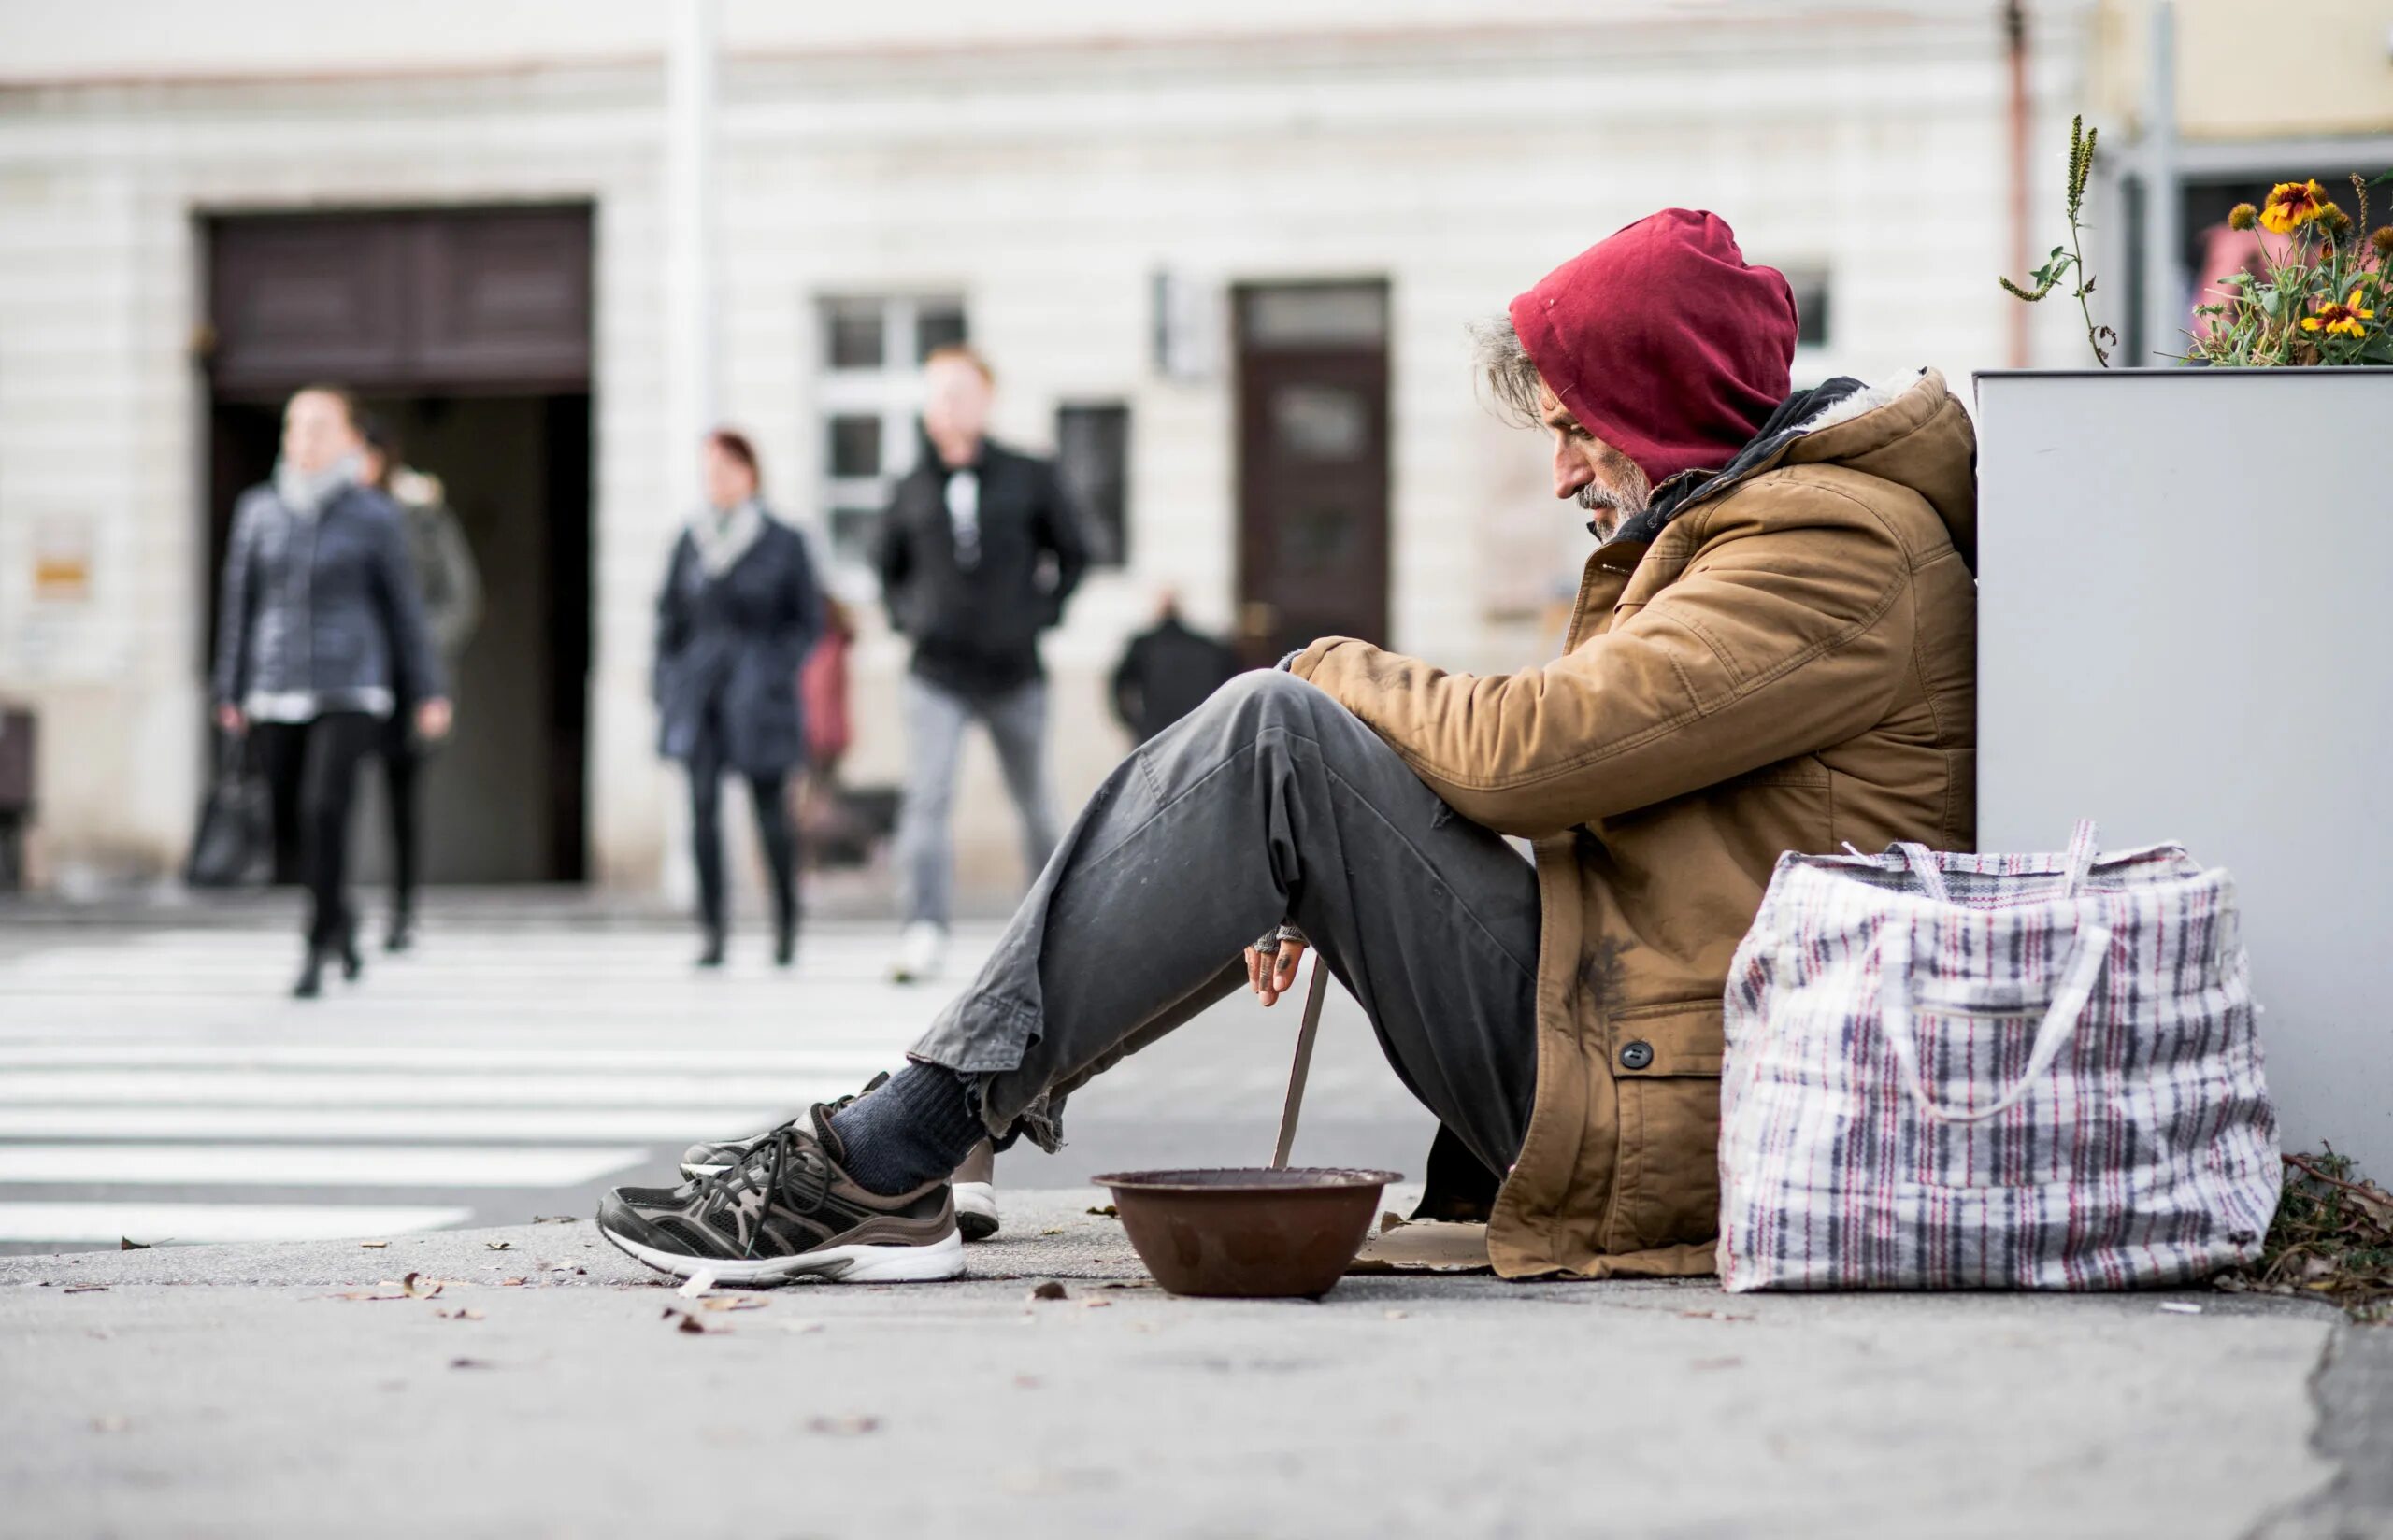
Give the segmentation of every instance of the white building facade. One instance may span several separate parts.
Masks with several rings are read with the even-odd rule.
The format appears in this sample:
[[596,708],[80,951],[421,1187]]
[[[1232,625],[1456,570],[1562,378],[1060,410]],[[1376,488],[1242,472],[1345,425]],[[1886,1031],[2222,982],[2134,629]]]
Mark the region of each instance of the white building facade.
[[[2065,359],[2069,318],[2038,314],[2031,357],[2017,359],[1998,274],[2013,257],[2010,69],[1993,6],[1636,5],[1497,25],[1468,3],[1090,6],[917,6],[883,18],[734,2],[724,13],[714,137],[720,414],[758,442],[775,506],[810,531],[865,619],[850,780],[894,782],[903,757],[893,687],[905,660],[852,555],[878,493],[910,458],[912,366],[927,343],[966,335],[999,370],[998,436],[1046,452],[1063,437],[1095,502],[1119,507],[1112,550],[1049,643],[1058,792],[1073,806],[1124,751],[1106,705],[1105,675],[1167,586],[1195,621],[1263,649],[1293,603],[1256,576],[1257,543],[1311,528],[1267,458],[1273,442],[1355,467],[1325,478],[1362,500],[1314,533],[1345,564],[1335,586],[1398,648],[1467,670],[1542,659],[1587,537],[1548,492],[1548,447],[1490,416],[1469,377],[1468,324],[1617,225],[1669,204],[1722,212],[1753,259],[1788,270],[1807,310],[1801,377],[1977,367]],[[407,417],[413,457],[448,478],[494,585],[494,616],[463,669],[458,776],[501,789],[451,817],[450,876],[659,886],[678,841],[680,784],[655,759],[647,683],[653,598],[668,546],[695,499],[695,454],[666,416],[665,8],[627,0],[542,7],[434,4],[363,21],[270,0],[131,6],[0,16],[0,699],[40,717],[36,877],[69,890],[172,872],[205,781],[212,546],[232,461],[257,457],[268,396],[227,386],[233,314],[212,264],[255,217],[556,210],[587,218],[586,359],[542,385],[380,387]],[[2035,7],[2027,78],[2032,208],[2049,210],[2093,24],[2078,6]],[[966,877],[995,892],[1014,881],[1012,825],[988,758],[976,749],[959,813]],[[493,448],[545,421],[545,462]]]

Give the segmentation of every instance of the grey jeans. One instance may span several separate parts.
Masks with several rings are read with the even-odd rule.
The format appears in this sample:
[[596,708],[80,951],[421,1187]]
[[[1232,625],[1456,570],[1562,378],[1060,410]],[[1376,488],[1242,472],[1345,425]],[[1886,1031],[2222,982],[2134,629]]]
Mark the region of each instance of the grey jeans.
[[1122,763],[1098,789],[1038,880],[972,987],[945,1009],[910,1054],[967,1075],[992,1134],[1059,1147],[1064,1099],[1092,1077],[1243,985],[1242,948],[1283,918],[1296,921],[1369,1017],[1383,1050],[1403,1083],[1491,1173],[1504,1172],[1521,1148],[1533,1102],[1540,906],[1535,869],[1497,835],[1455,815],[1382,739],[1324,692],[1284,673],[1245,674]]
[[1036,875],[1046,865],[1057,843],[1056,819],[1043,771],[1047,690],[1044,679],[1035,679],[1002,696],[983,701],[958,694],[910,673],[904,678],[901,708],[909,747],[909,767],[895,842],[902,901],[907,920],[947,925],[951,911],[953,857],[952,825],[954,784],[966,730],[977,719],[989,730],[1007,788],[1021,820],[1026,869]]

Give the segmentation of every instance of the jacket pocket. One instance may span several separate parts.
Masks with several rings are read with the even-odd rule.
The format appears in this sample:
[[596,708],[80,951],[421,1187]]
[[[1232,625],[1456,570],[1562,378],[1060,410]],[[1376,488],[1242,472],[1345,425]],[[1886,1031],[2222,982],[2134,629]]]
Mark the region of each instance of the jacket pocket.
[[1713,1240],[1718,1229],[1719,1194],[1717,1164],[1723,1051],[1722,1005],[1716,997],[1628,1009],[1611,1018],[1610,1069],[1618,1093],[1620,1146],[1606,1250],[1623,1252]]

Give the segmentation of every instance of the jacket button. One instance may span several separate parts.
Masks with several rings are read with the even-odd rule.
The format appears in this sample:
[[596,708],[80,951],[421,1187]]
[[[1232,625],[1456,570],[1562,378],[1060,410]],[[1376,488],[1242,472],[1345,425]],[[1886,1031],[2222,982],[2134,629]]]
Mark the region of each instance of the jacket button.
[[1639,1039],[1625,1045],[1620,1051],[1619,1060],[1624,1068],[1633,1071],[1644,1070],[1654,1062],[1654,1051],[1650,1044]]

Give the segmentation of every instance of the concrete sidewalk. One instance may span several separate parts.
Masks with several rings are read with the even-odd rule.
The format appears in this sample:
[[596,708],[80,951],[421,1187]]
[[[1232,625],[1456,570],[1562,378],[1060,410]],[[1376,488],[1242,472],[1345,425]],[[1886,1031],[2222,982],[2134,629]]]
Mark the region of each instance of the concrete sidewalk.
[[[1726,1297],[1709,1283],[1512,1286],[1488,1277],[1351,1277],[1322,1304],[1182,1301],[1154,1290],[1096,1192],[1010,1194],[1007,1236],[974,1249],[971,1279],[880,1290],[803,1285],[693,1312],[707,1332],[680,1329],[687,1302],[578,1222],[344,1242],[0,1259],[0,1533],[50,1535],[1614,1535],[2354,1536],[2393,1534],[2393,1333],[2352,1331],[2323,1309],[2229,1295]],[[448,1281],[432,1299],[354,1299],[410,1272]],[[1063,1301],[1027,1298],[1043,1278],[1068,1280]]]

